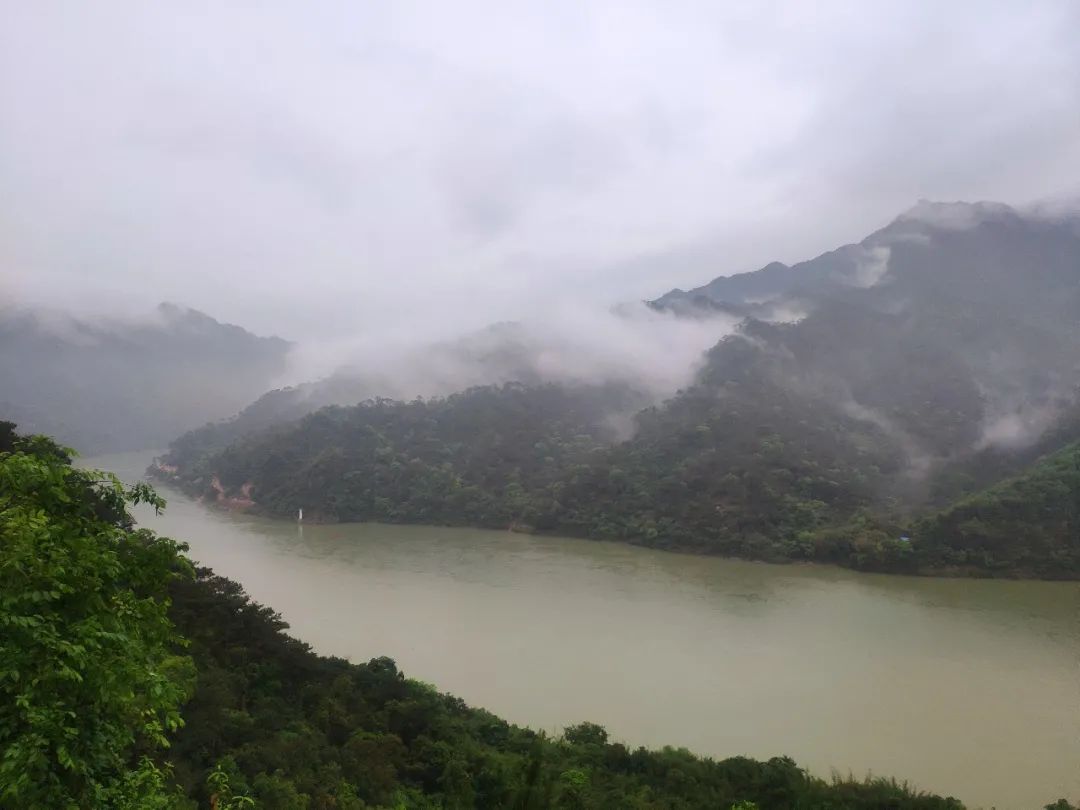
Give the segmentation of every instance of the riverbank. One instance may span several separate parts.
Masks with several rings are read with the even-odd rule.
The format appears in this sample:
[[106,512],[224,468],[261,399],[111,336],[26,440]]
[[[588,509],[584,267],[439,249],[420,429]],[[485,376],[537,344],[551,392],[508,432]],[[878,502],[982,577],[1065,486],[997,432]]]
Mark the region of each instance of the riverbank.
[[[400,520],[340,521],[316,509],[305,507],[304,523],[308,525],[334,525],[353,522],[369,522],[408,526],[458,528],[501,531],[540,537],[574,537],[584,540],[622,543],[632,546],[679,554],[725,559],[733,559],[784,565],[790,564],[832,566],[863,573],[936,578],[1018,580],[1080,582],[1080,576],[1071,571],[1053,572],[1018,569],[999,569],[957,564],[938,566],[917,565],[911,556],[900,555],[883,559],[875,557],[859,563],[857,557],[848,556],[820,559],[754,553],[755,546],[741,546],[742,553],[733,553],[700,544],[663,543],[661,538],[650,541],[640,537],[600,537],[565,529],[546,531],[521,523],[476,525],[468,522],[452,522],[428,523]],[[296,518],[263,508],[252,496],[252,483],[244,483],[238,495],[229,495],[215,476],[208,487],[193,486],[174,468],[155,459],[145,472],[155,480],[167,484],[211,507],[227,511],[248,513],[289,524]],[[206,492],[213,492],[213,498],[208,498]]]
[[[923,789],[957,796],[973,807],[1028,810],[1058,795],[1079,796],[1080,723],[1075,706],[1075,655],[1080,646],[1080,589],[1073,583],[871,575],[824,564],[772,564],[660,551],[619,543],[485,530],[376,524],[306,524],[213,508],[163,486],[169,504],[163,515],[139,513],[143,525],[191,542],[193,557],[243,584],[255,599],[281,612],[295,635],[322,653],[359,661],[388,654],[408,673],[520,724],[556,733],[565,725],[591,719],[631,746],[678,745],[719,759],[740,753],[764,759],[782,750],[815,773],[897,773]],[[150,459],[145,455],[88,462],[139,478]]]

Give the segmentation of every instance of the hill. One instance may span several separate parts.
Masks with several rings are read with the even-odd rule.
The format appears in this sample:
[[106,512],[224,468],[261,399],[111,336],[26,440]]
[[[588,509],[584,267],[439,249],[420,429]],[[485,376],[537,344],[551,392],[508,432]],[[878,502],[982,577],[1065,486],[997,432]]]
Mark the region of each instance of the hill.
[[91,322],[61,315],[19,310],[0,313],[0,378],[5,381],[0,398],[0,415],[20,421],[29,430],[47,432],[85,453],[106,452],[159,447],[186,429],[234,412],[262,392],[285,370],[285,360],[290,344],[279,338],[258,337],[237,326],[222,323],[198,311],[163,303],[152,315],[140,321]]
[[925,553],[938,558],[940,566],[953,566],[959,571],[972,567],[1022,572],[1054,579],[1067,571],[1080,578],[1080,444],[1074,443],[1037,461],[1022,472],[974,494],[961,498],[946,508],[921,519],[913,530]]
[[[411,340],[404,343],[358,342],[344,355],[351,359],[325,378],[266,393],[232,417],[192,429],[172,442],[171,462],[185,467],[254,432],[291,421],[329,405],[352,405],[373,398],[391,398],[406,401],[419,397],[446,396],[473,387],[517,382],[535,386],[551,383],[579,386],[612,384],[638,390],[642,405],[657,402],[691,379],[692,369],[706,349],[737,322],[727,313],[700,319],[685,319],[637,303],[609,309],[569,308],[554,321],[540,316],[528,321],[498,323],[454,338],[430,342]],[[296,365],[304,365],[302,348]]]
[[783,756],[760,762],[740,756],[714,762],[681,749],[646,750],[611,741],[603,728],[588,722],[566,728],[558,738],[513,725],[405,675],[386,657],[359,664],[321,657],[283,632],[287,626],[271,609],[252,603],[238,584],[193,567],[183,545],[134,528],[126,506],[143,501],[164,505],[144,483],[128,489],[107,474],[73,468],[62,450],[43,437],[19,438],[10,423],[0,423],[0,580],[5,598],[0,602],[0,744],[0,806],[156,808],[160,810],[251,807],[356,810],[363,808],[705,808],[896,808],[900,810],[962,810],[958,800],[925,794],[884,778],[818,780]]
[[[1022,469],[1078,436],[1080,229],[1076,220],[1027,216],[1001,205],[923,204],[863,241],[791,268],[768,267],[741,280],[719,279],[693,294],[668,295],[653,304],[707,320],[721,307],[740,306],[753,313],[704,355],[692,384],[658,405],[647,402],[630,418],[631,398],[597,412],[589,384],[565,385],[557,398],[549,386],[478,388],[444,399],[407,404],[381,401],[329,412],[194,452],[187,437],[173,444],[158,472],[199,493],[287,516],[300,508],[327,520],[388,520],[504,526],[767,559],[814,559],[879,570],[943,572],[957,565],[914,528],[921,518]],[[1020,536],[979,556],[961,548],[968,572],[1075,578],[1076,559],[1052,529],[1033,545]],[[623,426],[615,433],[597,430],[604,421]]]
[[[660,307],[692,307],[699,301],[735,306],[755,306],[767,301],[853,288],[869,288],[881,284],[887,277],[920,276],[922,282],[971,296],[1001,301],[1008,292],[1018,292],[1020,303],[1042,295],[1056,283],[1067,282],[1076,269],[1077,215],[1067,213],[1023,212],[999,203],[943,203],[923,200],[856,244],[848,244],[792,266],[775,261],[758,270],[719,276],[706,284],[688,291],[674,289],[652,303]],[[1062,310],[1077,302],[1075,289],[1072,298],[1056,302]],[[995,284],[981,292],[974,287],[992,277]],[[1034,292],[1028,285],[1029,278],[1043,289]]]

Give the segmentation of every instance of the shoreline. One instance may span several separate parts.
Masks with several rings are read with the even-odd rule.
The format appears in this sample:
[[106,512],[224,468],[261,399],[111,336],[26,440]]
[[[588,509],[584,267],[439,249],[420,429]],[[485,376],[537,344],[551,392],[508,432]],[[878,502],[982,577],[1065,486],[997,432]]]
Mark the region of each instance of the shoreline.
[[[322,519],[315,511],[305,522],[310,525],[340,525],[377,524],[442,528],[470,529],[501,532],[539,537],[560,537],[592,542],[605,542],[662,552],[716,559],[726,559],[777,565],[799,565],[835,568],[860,574],[961,581],[968,580],[985,580],[1019,582],[1070,582],[1080,584],[1080,577],[1046,577],[1020,573],[998,574],[975,568],[966,569],[960,568],[905,570],[885,570],[877,568],[861,568],[834,561],[790,558],[785,559],[727,554],[683,546],[664,546],[652,545],[632,539],[600,538],[561,531],[548,532],[517,524],[506,526],[484,526],[467,523],[426,523],[410,521],[366,520],[345,521]],[[144,472],[148,478],[171,487],[188,497],[212,509],[253,515],[283,524],[298,522],[263,508],[250,495],[250,484],[246,484],[243,498],[226,496],[215,476],[211,485],[218,494],[217,499],[212,501],[192,491],[174,471],[158,464],[155,457]]]

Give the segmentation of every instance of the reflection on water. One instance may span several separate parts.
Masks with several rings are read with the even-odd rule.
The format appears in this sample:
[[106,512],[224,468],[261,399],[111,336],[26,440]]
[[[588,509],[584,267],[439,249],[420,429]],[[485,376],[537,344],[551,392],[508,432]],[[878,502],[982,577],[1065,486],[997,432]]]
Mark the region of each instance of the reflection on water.
[[[190,543],[193,557],[244,584],[252,595],[283,613],[297,635],[321,652],[360,660],[390,654],[407,672],[517,722],[551,730],[586,718],[604,724],[617,737],[633,744],[678,745],[716,756],[789,754],[814,771],[895,774],[929,790],[953,794],[973,805],[1036,808],[1062,795],[1080,797],[1080,590],[1075,583],[1007,582],[890,577],[815,566],[778,566],[650,551],[625,545],[454,528],[282,523],[209,509],[167,490],[170,503],[165,515],[139,514],[144,525]],[[150,455],[128,454],[89,460],[130,480],[140,475]]]

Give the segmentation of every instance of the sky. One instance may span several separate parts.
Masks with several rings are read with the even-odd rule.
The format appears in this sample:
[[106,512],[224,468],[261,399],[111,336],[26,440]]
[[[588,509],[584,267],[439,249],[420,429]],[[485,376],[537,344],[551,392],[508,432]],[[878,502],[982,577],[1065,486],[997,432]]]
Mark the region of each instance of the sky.
[[805,2],[594,1],[146,3],[0,0],[0,301],[111,313],[144,311],[163,300],[183,303],[264,334],[314,341],[383,333],[445,335],[487,323],[648,298],[776,261],[795,262],[863,237],[921,199],[1023,202],[1080,195],[1080,4],[1072,0]]

